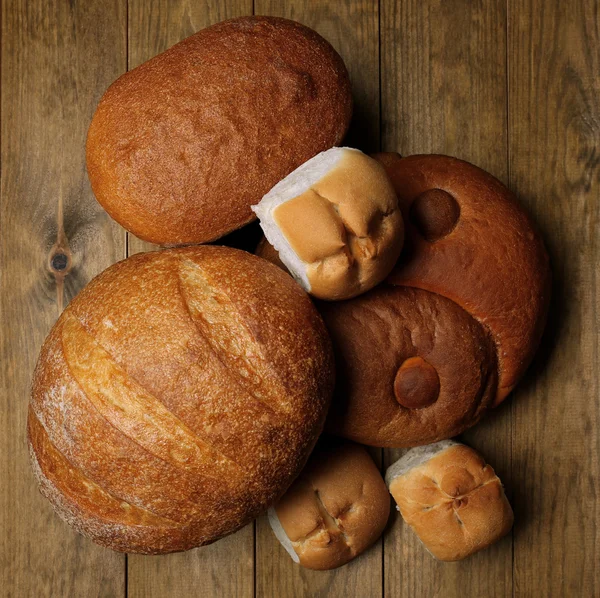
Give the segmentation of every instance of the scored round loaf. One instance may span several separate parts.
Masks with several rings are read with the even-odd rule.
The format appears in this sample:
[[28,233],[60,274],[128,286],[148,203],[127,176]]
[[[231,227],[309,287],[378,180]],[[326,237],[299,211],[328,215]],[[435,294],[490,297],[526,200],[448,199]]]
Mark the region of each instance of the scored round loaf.
[[[502,401],[522,376],[540,341],[549,305],[551,277],[548,258],[539,234],[514,197],[499,181],[479,168],[455,158],[435,155],[402,158],[397,154],[379,154],[375,157],[384,165],[395,188],[405,223],[405,242],[400,259],[384,284],[355,299],[329,304],[317,304],[332,335],[337,363],[338,383],[326,428],[332,432],[367,445],[401,447],[422,445],[455,436],[477,422],[487,409]],[[262,242],[256,253],[278,265],[271,248]]]
[[543,242],[532,221],[509,190],[490,174],[471,164],[448,156],[432,155],[418,155],[402,158],[397,154],[380,154],[375,157],[380,160],[394,184],[406,225],[406,250],[388,280],[391,284],[420,288],[449,298],[470,314],[489,331],[497,347],[499,378],[495,401],[496,405],[506,398],[526,370],[539,344],[544,327],[550,298],[551,276],[548,257]]
[[142,239],[164,245],[192,244],[214,240],[254,220],[251,208],[269,189],[306,160],[341,141],[349,124],[352,106],[349,78],[342,60],[329,43],[311,29],[287,19],[255,16],[231,19],[202,30],[120,77],[103,95],[89,128],[86,150],[88,175],[97,200],[115,220]]
[[494,471],[474,449],[452,441],[444,441],[431,445],[412,449],[386,470],[386,482],[404,520],[414,531],[426,548],[435,558],[445,561],[457,561],[487,547],[508,533],[513,524],[513,513],[500,480]]
[[269,521],[276,536],[288,552],[294,561],[307,568],[321,570],[331,569],[344,565],[363,552],[380,537],[389,517],[390,499],[386,485],[377,467],[365,449],[352,443],[338,444],[324,443],[315,450],[303,472],[277,504],[269,510]]
[[334,382],[333,358],[326,328],[307,295],[286,274],[255,256],[231,248],[205,246],[136,255],[109,268],[93,280],[66,308],[44,343],[34,375],[28,422],[28,433],[33,467],[43,492],[63,519],[98,543],[120,551],[156,554],[184,550],[211,542],[242,527],[279,498],[300,472],[322,429]]

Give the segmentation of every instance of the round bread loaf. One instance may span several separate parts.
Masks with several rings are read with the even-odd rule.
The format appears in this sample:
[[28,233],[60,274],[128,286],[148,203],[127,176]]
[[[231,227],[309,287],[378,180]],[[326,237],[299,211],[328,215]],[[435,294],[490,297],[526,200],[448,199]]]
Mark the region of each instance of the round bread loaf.
[[418,155],[402,158],[397,154],[380,154],[376,157],[384,165],[394,185],[406,223],[406,250],[388,280],[391,284],[424,289],[449,298],[471,315],[488,330],[497,347],[499,378],[494,405],[504,400],[524,373],[538,347],[545,324],[550,296],[551,276],[548,257],[542,240],[533,223],[511,192],[493,176],[471,164],[451,157],[435,155]]
[[384,481],[376,465],[363,447],[350,443],[320,446],[316,449],[302,473],[278,503],[269,510],[269,521],[276,536],[291,556],[294,561],[307,568],[320,570],[331,569],[344,565],[363,552],[379,538],[388,520],[390,508],[390,497]]
[[444,441],[431,445],[412,449],[386,470],[386,482],[404,520],[414,531],[426,548],[435,558],[445,561],[455,561],[463,559],[495,542],[508,533],[513,524],[513,512],[504,492],[501,482],[491,466],[472,448],[452,441]]
[[290,272],[307,292],[320,299],[337,300],[353,297],[365,292],[386,278],[399,257],[403,241],[403,224],[394,189],[383,167],[375,160],[356,149],[334,147],[313,157],[272,188],[253,209],[257,214],[266,237],[278,252],[280,258]]
[[[338,383],[326,429],[366,445],[400,447],[426,444],[454,436],[477,422],[487,409],[501,402],[522,376],[540,342],[549,304],[551,275],[546,251],[537,231],[512,194],[499,181],[481,169],[455,158],[433,155],[402,158],[396,154],[380,154],[376,157],[385,167],[396,191],[405,224],[405,242],[400,259],[384,284],[359,297],[341,302],[318,305],[332,335],[337,362]],[[258,254],[274,261],[271,249],[262,243]]]
[[97,200],[115,220],[142,239],[164,245],[190,244],[211,241],[254,220],[251,208],[269,189],[307,159],[341,141],[350,121],[352,102],[348,75],[340,56],[320,35],[297,22],[271,17],[239,17],[208,27],[120,77],[104,94],[91,123],[87,141],[87,170]]
[[417,289],[383,285],[351,301],[319,304],[319,308],[331,335],[340,375],[326,425],[329,432],[363,443],[378,446],[415,446],[454,436],[478,421],[493,402],[497,385],[497,365],[494,346],[488,334],[473,318],[451,301],[438,295]]
[[326,329],[307,295],[283,272],[255,256],[230,248],[207,246],[136,255],[109,268],[95,279],[71,302],[45,340],[34,375],[28,422],[28,432],[32,461],[41,489],[63,519],[100,544],[121,551],[157,554],[188,549],[213,541],[242,527],[279,498],[300,472],[321,431],[334,383],[333,357]]

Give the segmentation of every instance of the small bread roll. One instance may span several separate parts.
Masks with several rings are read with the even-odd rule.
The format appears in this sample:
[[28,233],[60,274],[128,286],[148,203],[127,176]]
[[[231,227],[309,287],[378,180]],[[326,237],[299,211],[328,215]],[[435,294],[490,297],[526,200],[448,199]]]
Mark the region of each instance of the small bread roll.
[[380,282],[390,273],[400,254],[404,236],[404,227],[395,191],[382,165],[356,149],[334,147],[310,159],[273,187],[253,209],[260,219],[260,223],[266,237],[279,253],[280,259],[305,290],[320,299],[337,300],[349,298],[365,292]]
[[386,482],[404,520],[415,532],[428,551],[436,558],[443,561],[455,561],[463,559],[480,550],[487,547],[508,533],[513,523],[513,512],[504,492],[501,481],[494,471],[474,449],[456,442],[448,440],[409,450],[404,456],[389,467],[386,473]]
[[274,508],[269,509],[268,516],[270,524],[276,536],[295,562],[307,568],[319,570],[333,569],[347,563],[363,552],[379,538],[389,517],[390,499],[385,483],[374,462],[363,447],[349,442],[335,447],[320,448],[315,451],[301,475]]

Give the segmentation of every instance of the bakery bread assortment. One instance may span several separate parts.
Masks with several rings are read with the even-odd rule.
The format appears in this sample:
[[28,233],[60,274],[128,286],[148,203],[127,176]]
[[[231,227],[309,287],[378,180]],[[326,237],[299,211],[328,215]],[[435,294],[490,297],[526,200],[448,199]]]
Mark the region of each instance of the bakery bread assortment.
[[335,568],[347,563],[370,547],[381,535],[389,517],[390,499],[386,485],[375,463],[364,448],[352,443],[345,442],[341,444],[320,446],[313,453],[307,465],[300,476],[277,504],[269,509],[268,515],[270,524],[276,536],[295,562],[307,568],[322,570]]
[[548,257],[542,240],[532,221],[509,190],[490,174],[471,164],[448,156],[418,155],[402,158],[397,154],[378,154],[378,158],[385,167],[394,185],[406,224],[406,252],[388,279],[389,284],[422,289],[449,298],[471,315],[489,332],[496,346],[499,376],[494,405],[499,404],[512,390],[528,366],[539,344],[545,324],[550,298],[551,276]]
[[310,159],[273,187],[253,209],[259,218],[266,237],[288,270],[305,290],[317,298],[329,300],[347,299],[365,292],[384,280],[397,262],[403,244],[403,223],[394,189],[383,168],[376,160],[353,148],[332,148]]
[[95,541],[116,550],[155,554],[183,550],[212,542],[248,523],[278,499],[300,472],[321,432],[334,382],[333,357],[324,324],[305,293],[285,273],[253,255],[229,248],[205,246],[134,255],[98,275],[67,307],[46,339],[34,375],[28,423],[28,433],[33,466],[42,490],[62,518]]
[[[351,561],[378,540],[388,520],[391,492],[404,519],[436,559],[459,561],[499,539],[512,528],[513,514],[497,475],[476,451],[452,440],[505,399],[521,378],[540,343],[549,305],[551,274],[542,238],[512,193],[494,177],[469,163],[448,156],[383,153],[370,157],[353,148],[339,147],[350,122],[352,103],[348,73],[338,53],[314,31],[293,21],[268,17],[239,17],[208,27],[119,78],[102,97],[90,126],[86,146],[87,169],[96,198],[114,219],[141,239],[168,246],[212,242],[258,217],[265,236],[254,254],[226,247],[194,246],[136,255],[112,266],[91,281],[62,313],[43,345],[33,377],[27,429],[32,466],[41,491],[64,520],[97,543],[118,551],[160,554],[203,546],[235,531],[266,510],[275,535],[296,563],[311,569],[333,569]],[[387,470],[385,482],[365,448],[350,441],[378,447],[414,447]],[[327,437],[310,456],[324,427],[337,438]]]
[[[551,275],[547,256],[541,237],[511,192],[495,178],[472,164],[446,156],[430,155],[401,157],[397,154],[379,154],[375,157],[383,164],[395,188],[405,225],[405,244],[399,260],[384,284],[352,300],[318,305],[334,341],[338,375],[338,383],[327,424],[328,431],[367,445],[387,447],[408,447],[430,443],[457,435],[476,423],[487,410],[501,402],[523,374],[540,342],[549,304]],[[258,254],[281,266],[264,241],[257,249]]]
[[463,559],[482,549],[487,547],[507,534],[513,525],[513,512],[504,492],[501,481],[492,469],[474,449],[453,441],[443,441],[435,444],[411,449],[386,471],[386,482],[404,520],[413,530],[430,553],[436,558],[443,561],[455,561]]
[[290,20],[257,16],[236,18],[205,28],[119,78],[103,95],[90,126],[86,148],[88,173],[96,199],[117,222],[143,240],[163,245],[200,243],[215,240],[255,219],[250,207],[281,179],[311,157],[341,141],[350,122],[352,103],[348,74],[341,58],[327,42],[311,29]]

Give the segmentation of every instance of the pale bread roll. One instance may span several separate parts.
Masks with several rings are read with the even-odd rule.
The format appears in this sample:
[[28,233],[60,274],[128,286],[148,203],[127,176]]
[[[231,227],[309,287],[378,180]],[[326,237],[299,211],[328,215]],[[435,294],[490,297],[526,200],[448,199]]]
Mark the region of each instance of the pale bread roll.
[[322,570],[335,568],[345,564],[363,552],[379,538],[389,517],[390,501],[389,494],[379,471],[365,448],[348,442],[334,447],[321,447],[314,452],[304,471],[275,507],[269,509],[268,515],[271,526],[276,536],[295,562],[307,568]]
[[403,242],[403,223],[395,192],[382,166],[375,160],[355,149],[334,147],[310,159],[273,187],[253,209],[258,216],[266,237],[278,252],[283,263],[306,291],[321,299],[332,300],[346,299],[363,293],[382,281],[390,272],[399,257]]
[[436,558],[443,561],[455,561],[463,559],[495,542],[508,533],[513,523],[513,512],[504,492],[501,481],[494,471],[474,449],[450,440],[412,449],[387,469],[386,482],[404,520],[415,532],[428,551]]

